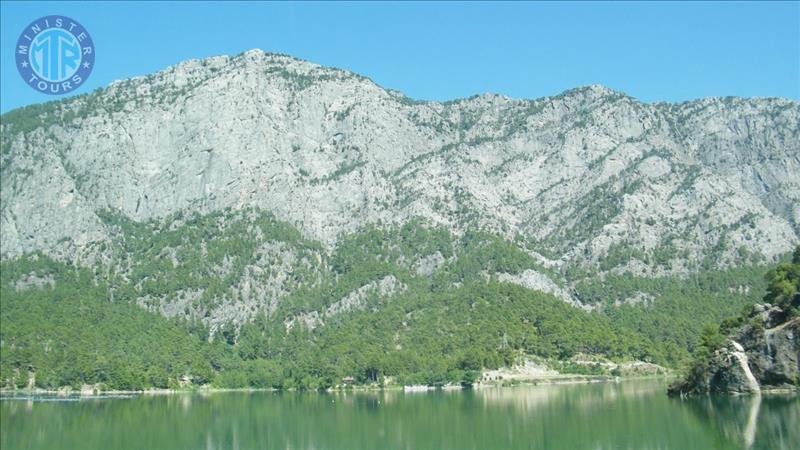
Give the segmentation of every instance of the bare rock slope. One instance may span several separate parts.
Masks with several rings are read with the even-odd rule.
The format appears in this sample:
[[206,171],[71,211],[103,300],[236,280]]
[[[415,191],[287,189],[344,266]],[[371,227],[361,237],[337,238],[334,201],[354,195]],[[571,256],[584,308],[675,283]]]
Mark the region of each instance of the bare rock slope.
[[525,247],[549,264],[578,264],[612,269],[621,249],[636,249],[618,268],[646,274],[681,273],[700,266],[713,254],[714,264],[724,266],[763,257],[769,259],[788,250],[800,235],[800,104],[784,99],[712,98],[677,104],[647,104],[600,86],[590,86],[535,100],[517,100],[491,94],[443,103],[414,101],[352,73],[254,49],[238,56],[187,61],[150,76],[118,82],[93,94],[5,114],[2,121],[2,257],[7,258],[35,251],[76,260],[96,257],[98,244],[109,240],[109,231],[97,214],[110,209],[138,222],[186,210],[207,212],[256,206],[296,225],[305,235],[332,246],[338,237],[370,224],[400,223],[417,216],[459,232],[472,227],[490,229],[509,237],[522,236]]

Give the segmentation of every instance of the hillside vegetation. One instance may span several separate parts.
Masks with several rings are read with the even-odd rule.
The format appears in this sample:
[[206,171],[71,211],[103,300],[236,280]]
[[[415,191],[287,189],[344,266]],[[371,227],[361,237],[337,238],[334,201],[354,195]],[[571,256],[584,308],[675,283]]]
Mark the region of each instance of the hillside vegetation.
[[[489,233],[471,233],[460,237],[415,221],[398,228],[372,229],[342,239],[332,254],[323,253],[319,244],[302,238],[291,226],[250,210],[221,226],[220,215],[183,217],[178,225],[168,222],[138,224],[110,215],[106,219],[121,237],[107,249],[108,260],[92,269],[61,263],[40,254],[2,263],[2,363],[2,379],[5,386],[25,387],[34,373],[36,386],[47,388],[99,383],[113,390],[210,384],[221,387],[326,388],[340,383],[343,377],[352,376],[360,383],[381,383],[387,376],[402,384],[472,383],[481,370],[511,365],[531,355],[559,362],[582,354],[595,355],[618,361],[644,360],[675,368],[691,355],[699,330],[708,322],[718,321],[758,299],[765,289],[757,268],[705,273],[687,278],[640,278],[628,275],[609,277],[601,283],[589,278],[576,284],[577,298],[596,309],[589,311],[571,305],[560,298],[511,282],[499,275],[538,270],[558,279],[558,272],[545,268],[511,243]],[[212,329],[203,321],[211,311],[250,302],[241,288],[259,276],[277,279],[272,291],[282,296],[273,308],[252,310],[247,322],[222,322]],[[258,249],[282,249],[270,258]],[[439,261],[423,269],[419,261]],[[177,302],[182,308],[164,309]],[[187,289],[200,293],[186,297]],[[285,257],[293,262],[286,270]]]

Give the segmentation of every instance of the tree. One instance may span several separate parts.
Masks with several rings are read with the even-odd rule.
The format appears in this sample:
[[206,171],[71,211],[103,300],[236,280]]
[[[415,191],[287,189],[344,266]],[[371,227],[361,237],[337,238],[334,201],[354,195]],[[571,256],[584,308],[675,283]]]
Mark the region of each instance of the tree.
[[800,245],[795,250],[793,255],[792,262],[780,264],[775,270],[768,272],[767,277],[768,284],[767,291],[764,301],[777,305],[785,309],[794,309],[796,313],[797,308],[800,307]]

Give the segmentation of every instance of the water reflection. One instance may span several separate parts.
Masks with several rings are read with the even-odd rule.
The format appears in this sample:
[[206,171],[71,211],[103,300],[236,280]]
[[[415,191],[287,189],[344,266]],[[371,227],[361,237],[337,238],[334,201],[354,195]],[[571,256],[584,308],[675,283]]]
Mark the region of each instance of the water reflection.
[[747,449],[751,448],[755,440],[757,420],[762,398],[760,394],[752,397],[750,408],[750,412],[748,416],[747,424],[744,431],[744,441]]
[[532,387],[528,386],[483,388],[476,390],[474,394],[482,400],[486,408],[495,408],[499,406],[513,406],[519,413],[534,412],[538,409],[546,408],[549,403],[568,404],[576,406],[585,411],[590,411],[604,405],[614,404],[622,398],[631,400],[645,396],[661,395],[663,391],[661,383],[621,383],[607,382],[590,385],[577,384],[547,385]]
[[664,382],[625,382],[590,385],[571,385],[480,389],[466,392],[437,392],[414,395],[396,391],[384,392],[318,394],[278,393],[224,393],[201,395],[146,396],[133,399],[93,400],[53,403],[9,401],[1,402],[0,445],[4,450],[46,448],[105,449],[113,448],[186,449],[276,448],[297,449],[358,449],[362,448],[401,449],[525,449],[534,448],[559,449],[657,449],[800,448],[797,425],[800,421],[798,398],[780,397],[752,397],[678,400],[666,398]]
[[741,444],[739,448],[759,448],[790,449],[800,448],[800,411],[800,400],[797,396],[775,395],[756,395],[754,396],[728,397],[708,397],[676,400],[681,406],[689,409],[698,420],[733,441]]

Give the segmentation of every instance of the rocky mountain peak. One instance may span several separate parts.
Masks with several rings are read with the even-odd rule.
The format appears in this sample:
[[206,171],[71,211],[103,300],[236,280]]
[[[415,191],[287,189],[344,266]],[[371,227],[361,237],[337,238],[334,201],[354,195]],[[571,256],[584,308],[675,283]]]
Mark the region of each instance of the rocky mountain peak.
[[5,113],[2,122],[2,256],[11,257],[36,250],[81,259],[109,235],[98,214],[110,210],[140,222],[185,211],[209,212],[250,207],[266,210],[300,228],[305,235],[333,246],[338,238],[370,225],[405,222],[416,217],[459,233],[478,228],[522,239],[524,248],[551,261],[647,274],[686,273],[707,264],[726,266],[770,259],[790,249],[800,233],[800,105],[781,99],[708,99],[680,104],[646,104],[597,84],[536,100],[518,100],[491,94],[450,102],[417,102],[349,72],[254,49],[241,54],[186,61],[149,76],[122,81],[89,95]]

